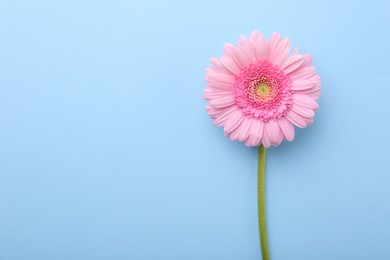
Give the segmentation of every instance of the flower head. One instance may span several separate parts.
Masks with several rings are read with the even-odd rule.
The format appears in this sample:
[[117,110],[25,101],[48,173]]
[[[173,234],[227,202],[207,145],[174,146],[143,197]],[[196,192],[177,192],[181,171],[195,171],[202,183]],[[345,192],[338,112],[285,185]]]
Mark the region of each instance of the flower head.
[[212,67],[206,69],[207,74],[206,79],[208,85],[204,91],[204,96],[208,101],[206,108],[216,126],[223,126],[225,135],[232,140],[239,140],[249,146],[258,146],[262,144],[266,147],[277,146],[284,140],[293,141],[295,134],[293,125],[302,128],[312,124],[318,105],[316,101],[320,95],[320,78],[312,64],[311,54],[299,55],[296,50],[290,55],[290,39],[282,38],[279,33],[273,33],[268,43],[260,32],[254,30],[248,40],[245,36],[240,36],[237,47],[227,42],[224,46],[224,56],[220,58],[211,58]]

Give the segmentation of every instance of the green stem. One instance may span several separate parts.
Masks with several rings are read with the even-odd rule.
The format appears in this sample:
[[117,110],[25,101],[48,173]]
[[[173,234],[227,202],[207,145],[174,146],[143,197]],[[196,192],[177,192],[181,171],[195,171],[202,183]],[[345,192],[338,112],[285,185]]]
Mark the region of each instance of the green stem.
[[259,148],[258,159],[258,219],[259,223],[260,243],[262,256],[262,260],[270,260],[266,228],[266,220],[265,185],[265,176],[266,154],[266,148],[261,144]]

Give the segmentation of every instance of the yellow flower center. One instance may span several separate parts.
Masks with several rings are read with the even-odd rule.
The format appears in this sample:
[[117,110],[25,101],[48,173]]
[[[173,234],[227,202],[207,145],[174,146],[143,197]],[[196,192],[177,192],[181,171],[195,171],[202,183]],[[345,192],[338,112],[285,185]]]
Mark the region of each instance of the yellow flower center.
[[258,95],[263,96],[261,97],[268,95],[270,91],[270,87],[266,84],[265,83],[261,83],[257,86],[257,90],[256,90]]

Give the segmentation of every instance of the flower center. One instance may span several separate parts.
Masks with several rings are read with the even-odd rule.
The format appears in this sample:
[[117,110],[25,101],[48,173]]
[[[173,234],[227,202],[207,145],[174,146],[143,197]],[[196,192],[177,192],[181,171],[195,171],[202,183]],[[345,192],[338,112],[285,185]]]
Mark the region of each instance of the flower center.
[[249,117],[257,118],[265,122],[271,119],[275,119],[280,118],[286,114],[292,105],[292,93],[291,86],[292,80],[289,76],[284,74],[282,70],[277,66],[265,60],[265,61],[259,60],[247,65],[242,70],[239,75],[236,76],[234,85],[235,101],[238,107],[242,109],[243,113]]
[[257,91],[256,89],[257,94],[263,97],[269,94],[270,90],[270,89],[269,85],[268,85],[264,83],[261,83],[257,85]]

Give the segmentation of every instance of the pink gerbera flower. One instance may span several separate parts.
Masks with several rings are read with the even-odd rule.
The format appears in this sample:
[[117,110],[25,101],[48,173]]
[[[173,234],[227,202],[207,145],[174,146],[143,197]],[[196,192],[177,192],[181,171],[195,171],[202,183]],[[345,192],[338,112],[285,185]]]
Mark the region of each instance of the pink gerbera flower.
[[223,126],[225,135],[232,140],[239,140],[249,146],[258,146],[262,144],[266,147],[277,146],[285,139],[291,142],[294,138],[294,125],[298,127],[303,128],[313,123],[315,112],[318,108],[317,100],[320,95],[320,78],[312,64],[311,54],[299,55],[296,49],[290,56],[290,39],[282,38],[279,33],[273,33],[268,43],[260,32],[254,30],[248,40],[245,36],[240,36],[237,47],[227,42],[224,46],[224,56],[220,58],[211,58],[212,67],[206,69],[207,74],[206,79],[208,85],[204,91],[204,96],[209,102],[206,108],[216,126]]

